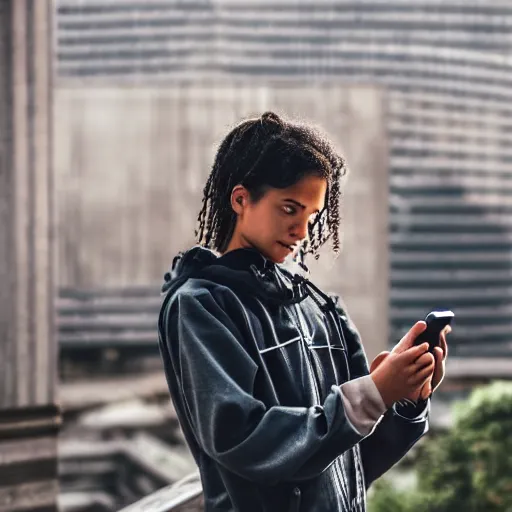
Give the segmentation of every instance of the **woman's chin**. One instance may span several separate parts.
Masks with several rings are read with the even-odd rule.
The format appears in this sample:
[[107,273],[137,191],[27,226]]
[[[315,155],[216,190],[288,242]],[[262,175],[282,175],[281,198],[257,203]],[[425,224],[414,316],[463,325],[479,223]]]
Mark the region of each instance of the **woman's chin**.
[[274,250],[260,250],[261,253],[269,260],[276,264],[282,264],[286,259],[288,255],[278,247],[276,248],[271,248]]
[[290,256],[292,254],[290,250],[287,248],[280,245],[278,245],[277,249],[274,253],[274,257],[272,258],[271,258],[273,262],[277,264],[281,264],[285,262]]
[[280,255],[282,254],[271,253],[267,253],[269,254],[264,254],[266,258],[276,264],[281,264],[286,260],[286,256]]
[[281,264],[285,262],[289,257],[292,253],[288,248],[278,243],[276,243],[269,246],[268,245],[264,246],[263,245],[259,246],[255,244],[252,246],[256,249],[267,259],[271,261],[276,264]]

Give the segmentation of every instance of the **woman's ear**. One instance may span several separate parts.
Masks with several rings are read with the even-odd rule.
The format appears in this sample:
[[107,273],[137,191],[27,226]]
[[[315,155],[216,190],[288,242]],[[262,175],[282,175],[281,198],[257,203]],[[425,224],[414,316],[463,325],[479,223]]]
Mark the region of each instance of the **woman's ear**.
[[244,208],[247,203],[248,193],[247,189],[241,185],[234,186],[231,196],[231,205],[234,212],[238,215],[242,213]]

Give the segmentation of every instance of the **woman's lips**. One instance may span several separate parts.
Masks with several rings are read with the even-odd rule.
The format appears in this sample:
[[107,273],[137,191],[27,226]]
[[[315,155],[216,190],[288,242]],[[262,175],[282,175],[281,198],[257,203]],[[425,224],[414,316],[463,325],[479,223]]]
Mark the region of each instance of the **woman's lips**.
[[296,246],[295,244],[293,245],[288,245],[281,242],[278,242],[280,245],[286,248],[291,252],[293,252],[295,250]]

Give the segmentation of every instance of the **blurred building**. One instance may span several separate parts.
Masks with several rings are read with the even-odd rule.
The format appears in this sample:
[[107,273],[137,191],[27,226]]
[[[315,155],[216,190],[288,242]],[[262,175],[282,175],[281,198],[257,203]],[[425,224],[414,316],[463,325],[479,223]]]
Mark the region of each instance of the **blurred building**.
[[[511,86],[512,6],[506,1],[416,0],[383,2],[378,0],[278,1],[153,1],[57,0],[58,80],[103,83],[208,83],[249,79],[259,83],[275,80],[313,84],[338,82],[382,84],[389,91],[387,124],[391,157],[389,187],[390,282],[391,340],[396,340],[409,325],[435,307],[450,307],[457,313],[457,328],[452,338],[452,358],[462,356],[453,369],[461,375],[478,371],[508,376],[512,365],[502,357],[512,355],[511,180],[510,162],[512,158]],[[485,356],[487,363],[472,358]]]
[[[145,356],[153,337],[157,279],[164,261],[193,231],[194,217],[176,223],[177,214],[198,201],[197,192],[207,173],[216,141],[236,119],[276,104],[289,109],[300,103],[302,115],[311,114],[331,132],[363,178],[356,182],[356,199],[347,198],[347,243],[373,248],[357,263],[373,272],[366,276],[348,259],[351,281],[330,283],[351,293],[368,342],[380,334],[393,344],[412,323],[434,308],[452,308],[457,316],[456,329],[451,338],[450,383],[433,403],[436,426],[449,426],[449,402],[454,395],[466,393],[466,379],[473,382],[512,375],[512,170],[511,82],[512,4],[503,0],[301,0],[56,0],[56,138],[66,134],[70,143],[56,152],[57,183],[64,183],[60,170],[65,170],[66,194],[58,195],[67,228],[59,230],[59,321],[62,370],[107,373],[113,378],[109,385],[98,379],[107,403],[115,402],[124,385],[112,373],[133,371],[129,365]],[[136,471],[111,481],[124,504],[136,497],[122,494],[133,478],[142,482],[136,489],[139,496],[161,485],[160,475],[147,470],[148,461],[133,460],[133,440],[111,447],[115,460],[135,465]],[[82,447],[76,447],[73,432],[62,462],[67,489],[91,490],[75,483],[83,473]],[[83,383],[63,385],[64,408],[84,411]],[[140,390],[139,399],[149,401],[166,396],[165,385],[130,376]],[[94,452],[88,444],[85,464],[100,480],[106,481],[94,457],[105,450],[103,443]],[[158,245],[162,254],[147,253],[169,229],[170,221],[176,237]],[[110,235],[106,221],[119,212],[118,234]],[[370,322],[374,311],[387,322],[389,310],[389,326]],[[363,220],[354,205],[372,205]],[[178,187],[184,192],[169,202],[168,191]],[[188,172],[164,174],[160,171],[167,166]],[[201,151],[182,152],[180,148],[202,146]],[[371,282],[390,283],[376,292]],[[128,110],[137,118],[137,125],[130,125]],[[162,438],[160,419],[152,427]],[[369,216],[376,219],[365,232],[357,226],[368,226]],[[90,355],[94,342],[102,355]],[[373,298],[365,312],[364,296]],[[109,131],[120,131],[122,136],[110,138]],[[359,291],[350,287],[359,281]]]
[[0,282],[0,440],[0,510],[10,511],[57,512],[58,481],[57,476],[57,440],[61,419],[57,398],[57,343],[54,318],[54,281],[53,248],[54,218],[52,150],[52,69],[53,55],[51,51],[52,19],[52,1],[41,0],[36,3],[23,0],[3,0],[0,4]]

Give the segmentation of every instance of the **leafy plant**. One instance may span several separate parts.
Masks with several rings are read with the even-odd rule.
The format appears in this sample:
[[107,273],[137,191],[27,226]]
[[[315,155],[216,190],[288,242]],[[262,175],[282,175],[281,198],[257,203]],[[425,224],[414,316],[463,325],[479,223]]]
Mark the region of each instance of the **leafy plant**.
[[416,489],[407,492],[395,490],[389,480],[385,478],[378,482],[369,502],[369,512],[451,512],[455,511],[474,512],[512,512],[512,382],[497,382],[475,390],[467,400],[458,404],[455,410],[455,423],[450,431],[433,439],[428,439],[422,444],[416,467],[418,484]]

